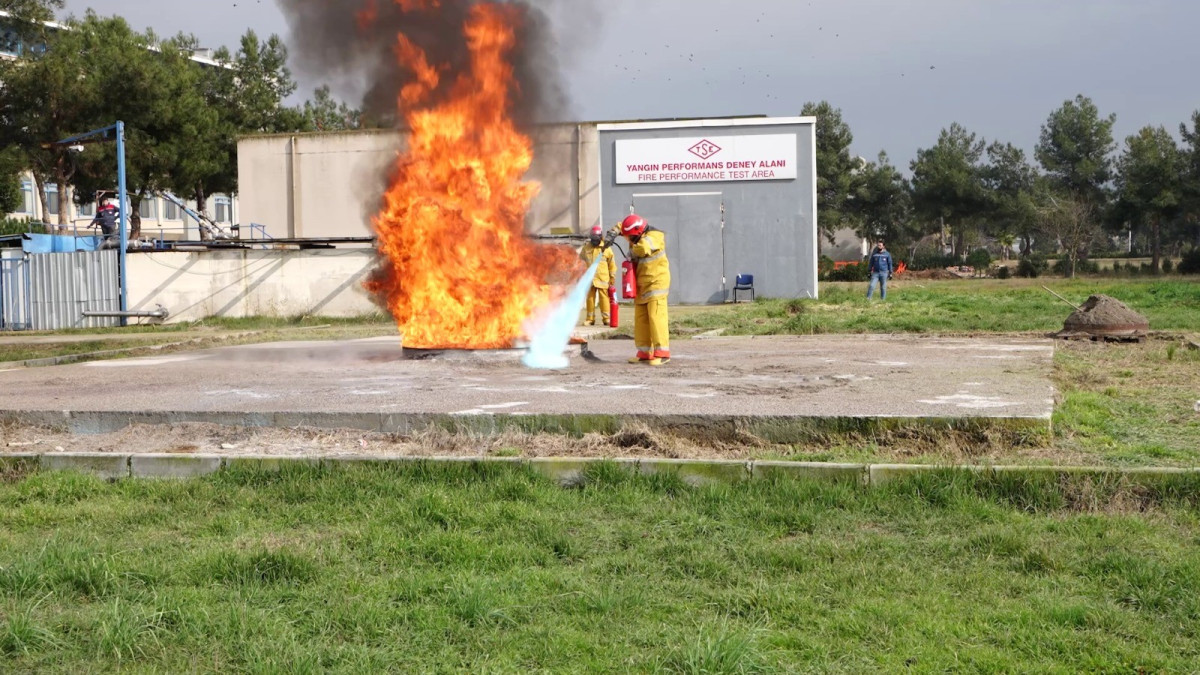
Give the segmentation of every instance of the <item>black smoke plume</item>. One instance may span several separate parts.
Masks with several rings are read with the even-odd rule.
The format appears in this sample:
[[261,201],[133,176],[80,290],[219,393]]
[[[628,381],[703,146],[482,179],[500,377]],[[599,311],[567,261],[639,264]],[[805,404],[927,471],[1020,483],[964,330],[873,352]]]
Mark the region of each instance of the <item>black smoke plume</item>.
[[[362,107],[367,116],[386,124],[396,121],[398,92],[415,76],[398,62],[393,49],[400,33],[426,52],[430,64],[447,66],[441,82],[452,82],[467,66],[468,54],[462,29],[472,7],[485,0],[439,0],[437,10],[418,9],[427,2],[408,0],[278,0],[292,31],[289,46],[300,71],[333,84],[336,91],[363,91]],[[579,19],[588,13],[580,0],[523,0],[497,3],[515,6],[521,18],[517,30],[517,46],[512,56],[518,90],[513,92],[513,116],[522,125],[563,120],[568,112],[568,99],[560,65],[561,54],[548,10],[559,9],[558,16]]]

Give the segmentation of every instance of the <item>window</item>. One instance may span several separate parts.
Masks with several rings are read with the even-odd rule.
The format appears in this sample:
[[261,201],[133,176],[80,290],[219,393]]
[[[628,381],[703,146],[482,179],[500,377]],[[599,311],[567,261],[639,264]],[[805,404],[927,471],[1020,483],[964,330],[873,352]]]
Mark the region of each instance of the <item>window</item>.
[[79,206],[77,211],[80,217],[93,217],[95,214],[96,205],[93,203]]
[[48,184],[45,186],[48,208],[48,214],[44,214],[43,219],[46,220],[50,215],[57,216],[60,212],[60,200],[57,185]]
[[181,220],[182,213],[178,206],[174,203],[166,200],[164,207],[164,219],[170,221]]
[[217,197],[215,200],[215,222],[220,223],[232,223],[232,204],[231,199],[224,197]]
[[21,56],[21,41],[19,35],[14,29],[6,27],[0,27],[0,54],[15,56]]
[[157,196],[150,196],[143,199],[140,204],[139,210],[142,220],[158,221],[158,200]]
[[22,199],[22,209],[19,213],[30,215],[34,215],[34,189],[33,184],[29,181],[22,181],[21,185]]

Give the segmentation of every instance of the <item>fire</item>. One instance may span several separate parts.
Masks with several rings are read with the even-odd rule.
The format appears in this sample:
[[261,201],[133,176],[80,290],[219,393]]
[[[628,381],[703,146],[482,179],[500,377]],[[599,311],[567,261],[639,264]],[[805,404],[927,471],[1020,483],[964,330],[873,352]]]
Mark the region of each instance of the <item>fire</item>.
[[[403,33],[395,40],[394,56],[413,74],[396,101],[410,132],[407,150],[398,157],[382,210],[374,219],[380,253],[384,256],[383,275],[368,287],[384,297],[400,328],[406,348],[508,349],[522,336],[522,324],[557,296],[550,282],[574,270],[572,251],[536,243],[524,235],[525,216],[540,186],[522,180],[533,160],[532,140],[518,131],[510,114],[515,81],[510,56],[516,44],[516,30],[520,16],[515,6],[483,2],[471,8],[463,30],[469,63],[459,74],[447,76],[450,65],[430,63],[427,54]],[[409,9],[438,12],[439,0],[395,0]],[[374,3],[358,16],[359,21],[370,21]]]

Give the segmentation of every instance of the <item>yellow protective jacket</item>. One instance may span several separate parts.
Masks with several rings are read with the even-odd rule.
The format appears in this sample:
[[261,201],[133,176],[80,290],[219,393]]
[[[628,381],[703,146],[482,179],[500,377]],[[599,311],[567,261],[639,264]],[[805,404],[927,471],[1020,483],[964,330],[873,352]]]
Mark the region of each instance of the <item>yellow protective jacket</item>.
[[635,264],[638,289],[636,304],[644,304],[656,297],[664,297],[669,294],[670,280],[670,270],[666,252],[665,234],[659,230],[649,229],[636,244],[631,244],[630,254]]
[[614,253],[608,245],[593,246],[589,241],[582,246],[580,257],[588,267],[599,257],[603,256],[603,260],[598,267],[593,282],[593,287],[606,290],[617,281],[617,276]]

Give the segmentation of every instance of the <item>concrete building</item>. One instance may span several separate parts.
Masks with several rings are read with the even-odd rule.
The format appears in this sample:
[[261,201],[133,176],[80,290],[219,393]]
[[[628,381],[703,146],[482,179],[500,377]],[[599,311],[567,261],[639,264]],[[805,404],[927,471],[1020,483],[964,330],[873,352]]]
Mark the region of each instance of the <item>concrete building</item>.
[[[543,186],[526,223],[530,235],[584,234],[596,224],[614,225],[635,209],[668,234],[673,273],[672,302],[695,303],[723,302],[729,298],[737,274],[754,274],[757,293],[777,297],[817,297],[815,120],[810,118],[743,118],[655,123],[608,124],[588,123],[539,126],[532,134],[535,158],[529,177]],[[261,225],[271,237],[356,237],[372,235],[371,218],[378,210],[390,168],[406,143],[403,134],[391,131],[358,131],[340,133],[255,136],[240,140],[238,150],[241,223]]]

